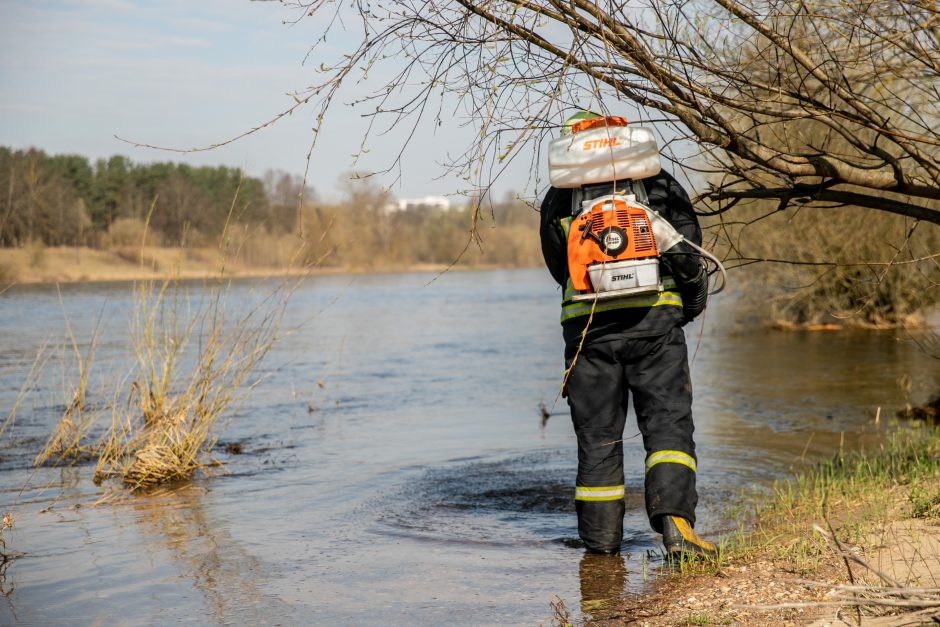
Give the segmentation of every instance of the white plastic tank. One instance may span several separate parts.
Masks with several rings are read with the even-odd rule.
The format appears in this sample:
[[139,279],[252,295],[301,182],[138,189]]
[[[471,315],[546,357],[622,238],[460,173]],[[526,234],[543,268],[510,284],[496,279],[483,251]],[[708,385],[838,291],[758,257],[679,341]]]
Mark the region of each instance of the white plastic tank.
[[649,128],[627,126],[600,127],[563,136],[552,141],[549,147],[549,176],[551,185],[557,188],[576,188],[580,186],[617,180],[640,179],[658,174],[661,169],[660,155],[655,137]]

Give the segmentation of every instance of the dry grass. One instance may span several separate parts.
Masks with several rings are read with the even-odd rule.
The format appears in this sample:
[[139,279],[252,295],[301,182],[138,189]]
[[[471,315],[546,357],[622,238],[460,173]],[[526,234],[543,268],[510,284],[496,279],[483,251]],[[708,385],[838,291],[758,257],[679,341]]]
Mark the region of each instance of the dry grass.
[[0,522],[0,561],[5,562],[12,557],[6,553],[7,548],[5,539],[3,536],[5,529],[13,529],[15,521],[12,513],[4,513]]
[[[88,408],[87,400],[89,376],[97,342],[97,329],[85,355],[80,352],[70,325],[66,322],[78,378],[65,389],[68,403],[47,442],[34,461],[34,465],[62,463],[96,459],[94,480],[97,484],[113,477],[132,489],[150,488],[164,483],[189,479],[196,470],[213,463],[208,454],[214,445],[219,424],[229,407],[256,382],[249,380],[255,368],[274,343],[294,284],[286,281],[244,314],[233,318],[228,311],[238,305],[228,302],[228,284],[223,272],[200,303],[194,299],[179,280],[148,280],[135,285],[135,311],[129,334],[136,360],[130,377],[120,377],[110,392],[112,400],[103,406]],[[109,419],[102,436],[91,437],[95,425]]]
[[20,270],[17,264],[10,260],[4,259],[0,259],[0,292],[2,292],[3,288],[18,281],[20,274]]
[[35,240],[27,244],[24,250],[28,259],[28,264],[30,268],[38,270],[44,269],[47,262],[46,246],[41,241]]
[[[238,397],[253,386],[250,376],[277,339],[280,322],[297,281],[286,281],[242,314],[233,314],[243,303],[230,302],[224,232],[217,266],[208,290],[191,293],[179,279],[179,257],[174,278],[150,278],[134,284],[135,308],[129,337],[136,359],[130,377],[120,379],[112,395],[110,406],[89,412],[86,407],[87,386],[97,338],[97,329],[86,355],[82,356],[68,321],[67,328],[78,371],[78,381],[68,388],[66,409],[35,463],[80,459],[93,454],[97,459],[93,479],[96,484],[114,478],[133,490],[150,488],[165,483],[189,479],[199,469],[212,463],[209,453],[215,442],[219,422]],[[145,221],[136,255],[142,271],[155,265],[145,245],[148,235]],[[95,417],[110,413],[110,423],[96,442],[87,442]]]
[[[88,382],[97,344],[98,330],[97,324],[86,353],[82,355],[69,320],[66,317],[66,327],[70,346],[77,368],[77,381],[68,385],[66,396],[69,400],[63,413],[43,448],[33,460],[33,465],[37,466],[49,463],[59,463],[65,460],[80,460],[93,458],[96,450],[95,446],[87,443],[87,437],[96,419],[96,412],[90,411],[87,405]],[[59,298],[61,303],[61,292]]]
[[744,303],[760,320],[768,320],[781,328],[826,328],[831,325],[877,328],[903,327],[916,328],[925,326],[923,315],[940,302],[940,291],[936,287],[940,277],[940,268],[934,255],[940,248],[940,229],[899,216],[863,208],[833,208],[823,216],[813,212],[778,212],[775,205],[760,202],[739,210],[738,221],[723,223],[717,229],[719,248],[726,245],[730,268],[764,260],[735,273],[736,284],[743,286]]
[[248,381],[256,366],[274,343],[292,287],[285,284],[248,312],[234,320],[228,319],[227,282],[221,280],[212,287],[206,301],[201,304],[192,302],[177,281],[146,281],[138,285],[132,336],[136,358],[135,373],[123,406],[113,408],[111,423],[101,441],[94,479],[97,483],[115,477],[132,489],[148,488],[167,482],[189,479],[197,469],[212,463],[208,455],[215,441],[216,428],[226,411],[252,383]]
[[[156,278],[209,279],[218,275],[218,268],[223,262],[224,254],[216,247],[209,246],[202,248],[148,247],[143,250],[144,265],[141,265],[141,247],[120,247],[109,251],[89,248],[53,247],[45,249],[46,261],[41,268],[30,266],[26,249],[0,248],[0,290],[6,283],[62,283],[86,281],[132,281]],[[256,276],[288,273],[292,268],[285,262],[281,265],[253,264],[254,257],[227,261],[227,276]]]

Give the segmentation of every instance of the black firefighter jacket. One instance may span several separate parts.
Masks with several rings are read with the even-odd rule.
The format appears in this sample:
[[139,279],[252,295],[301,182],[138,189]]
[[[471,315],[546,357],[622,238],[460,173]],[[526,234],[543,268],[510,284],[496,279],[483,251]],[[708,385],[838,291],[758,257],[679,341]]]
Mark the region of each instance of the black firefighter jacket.
[[[672,306],[624,309],[595,313],[587,337],[587,341],[629,337],[652,337],[665,334],[677,325],[686,323],[691,318],[681,308]],[[543,257],[551,275],[563,289],[568,277],[567,256],[567,242],[560,220],[571,215],[572,190],[551,187],[541,203],[540,235]],[[680,234],[697,245],[701,244],[702,236],[699,224],[688,195],[679,182],[665,170],[659,174],[642,180],[651,208],[667,219]],[[565,343],[579,342],[588,317],[581,316],[562,322]],[[661,276],[676,275],[667,258],[663,256],[661,263]],[[684,286],[677,274],[677,284],[684,301],[692,289],[698,290],[701,286]],[[681,257],[675,257],[673,263],[677,264]],[[700,264],[696,255],[695,264]]]

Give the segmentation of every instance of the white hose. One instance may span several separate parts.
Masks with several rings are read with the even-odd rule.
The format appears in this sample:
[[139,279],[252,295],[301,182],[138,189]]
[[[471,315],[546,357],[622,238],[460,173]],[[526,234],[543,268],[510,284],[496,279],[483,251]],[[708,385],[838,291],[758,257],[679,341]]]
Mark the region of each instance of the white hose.
[[661,252],[665,252],[672,248],[680,242],[684,242],[715,263],[722,276],[720,285],[708,295],[714,295],[720,293],[725,287],[727,283],[727,273],[722,263],[715,256],[686,238],[673,227],[668,221],[652,209],[634,198],[633,203],[645,210],[649,218],[657,244],[663,247]]

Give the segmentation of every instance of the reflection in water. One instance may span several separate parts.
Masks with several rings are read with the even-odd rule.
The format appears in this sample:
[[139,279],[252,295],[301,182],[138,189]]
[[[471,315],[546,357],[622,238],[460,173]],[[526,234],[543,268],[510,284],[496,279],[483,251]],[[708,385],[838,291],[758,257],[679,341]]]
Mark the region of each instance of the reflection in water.
[[16,620],[16,612],[12,600],[12,596],[14,592],[14,584],[7,582],[7,570],[14,559],[9,557],[5,553],[0,556],[0,594],[4,599],[4,603],[6,604],[11,616]]
[[579,566],[581,600],[580,609],[584,616],[596,621],[611,618],[616,611],[623,597],[627,580],[627,570],[624,556],[617,554],[610,555],[585,552]]
[[222,624],[233,622],[259,624],[273,619],[268,610],[261,610],[262,594],[256,582],[261,570],[259,561],[242,548],[223,525],[207,516],[202,502],[206,489],[189,485],[147,496],[134,503],[133,508],[145,536],[153,539],[155,545],[166,548],[182,575],[191,579],[195,589],[202,593],[208,614],[212,621]]

